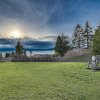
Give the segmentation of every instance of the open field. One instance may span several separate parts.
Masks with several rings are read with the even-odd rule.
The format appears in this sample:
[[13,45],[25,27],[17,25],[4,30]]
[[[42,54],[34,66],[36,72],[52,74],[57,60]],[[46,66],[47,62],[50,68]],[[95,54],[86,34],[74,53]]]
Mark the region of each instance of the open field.
[[89,70],[86,69],[87,65],[86,63],[0,63],[0,100],[100,100],[100,73],[99,71],[95,71]]

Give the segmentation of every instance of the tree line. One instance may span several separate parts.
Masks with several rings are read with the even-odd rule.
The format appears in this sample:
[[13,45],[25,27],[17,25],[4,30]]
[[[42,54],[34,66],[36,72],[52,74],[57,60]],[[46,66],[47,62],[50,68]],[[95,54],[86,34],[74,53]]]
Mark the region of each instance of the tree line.
[[[88,49],[92,49],[94,55],[100,54],[100,24],[94,31],[93,27],[91,27],[88,21],[87,21],[84,28],[79,24],[77,24],[72,35],[72,40],[67,36],[63,33],[57,37],[56,43],[55,46],[55,55],[58,56],[64,56],[65,53],[69,50],[74,49],[72,48],[76,48],[80,49],[78,48]],[[26,55],[26,51],[24,47],[20,41],[20,38],[17,42],[15,49],[16,49],[16,55]],[[10,55],[14,55],[14,53],[11,54],[7,53],[6,53],[5,57],[9,57]],[[30,51],[30,54],[32,54],[32,51]]]
[[100,24],[97,28],[97,29],[94,30],[93,27],[91,27],[88,21],[87,21],[84,28],[79,24],[77,24],[72,35],[72,40],[67,36],[66,36],[63,34],[58,36],[57,39],[55,48],[55,52],[57,56],[60,55],[58,56],[63,56],[67,51],[74,48],[78,48],[79,50],[79,48],[88,49],[92,49],[94,55],[99,54],[100,54]]

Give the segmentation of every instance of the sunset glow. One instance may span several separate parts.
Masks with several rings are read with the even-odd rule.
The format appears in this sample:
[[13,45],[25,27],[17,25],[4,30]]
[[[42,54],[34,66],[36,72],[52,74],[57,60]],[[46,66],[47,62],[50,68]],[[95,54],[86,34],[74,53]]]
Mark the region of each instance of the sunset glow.
[[12,36],[10,37],[17,38],[21,38],[22,36],[23,35],[19,32],[15,30],[16,31],[12,31],[10,35]]

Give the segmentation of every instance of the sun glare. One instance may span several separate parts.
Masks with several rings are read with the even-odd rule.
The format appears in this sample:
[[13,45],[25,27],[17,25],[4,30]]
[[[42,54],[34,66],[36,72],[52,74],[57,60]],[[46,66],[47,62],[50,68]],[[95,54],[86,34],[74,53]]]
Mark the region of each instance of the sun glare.
[[22,37],[20,32],[16,31],[12,31],[14,32],[11,32],[11,37],[16,38],[21,38]]

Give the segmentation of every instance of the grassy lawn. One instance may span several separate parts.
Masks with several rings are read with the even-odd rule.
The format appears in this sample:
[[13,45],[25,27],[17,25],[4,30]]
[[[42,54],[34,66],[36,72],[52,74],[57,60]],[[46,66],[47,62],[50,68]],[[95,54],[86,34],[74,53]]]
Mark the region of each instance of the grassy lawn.
[[86,69],[87,65],[86,63],[0,63],[0,100],[100,100],[100,73],[99,71],[95,71],[89,70]]

